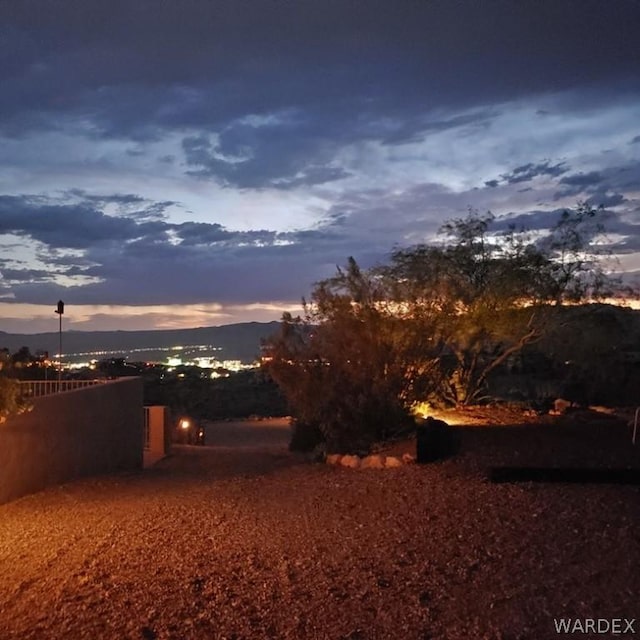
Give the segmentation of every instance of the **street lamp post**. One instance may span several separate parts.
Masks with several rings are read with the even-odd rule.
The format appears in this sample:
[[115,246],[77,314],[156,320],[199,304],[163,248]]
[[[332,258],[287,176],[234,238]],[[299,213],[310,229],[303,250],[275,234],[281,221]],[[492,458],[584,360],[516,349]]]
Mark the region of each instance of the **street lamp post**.
[[60,299],[57,304],[55,311],[59,316],[59,352],[58,381],[58,392],[60,392],[61,387],[62,365],[62,317],[64,313],[64,302]]

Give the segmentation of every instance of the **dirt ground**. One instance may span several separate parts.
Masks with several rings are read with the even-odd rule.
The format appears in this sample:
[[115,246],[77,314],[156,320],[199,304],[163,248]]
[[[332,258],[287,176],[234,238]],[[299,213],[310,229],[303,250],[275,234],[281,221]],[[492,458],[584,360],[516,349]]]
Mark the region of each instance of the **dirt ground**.
[[[544,639],[558,637],[553,619],[640,619],[640,489],[637,485],[548,483],[493,484],[486,479],[489,467],[504,464],[640,468],[638,446],[632,447],[625,423],[590,415],[588,420],[571,418],[539,424],[458,427],[462,446],[458,456],[433,464],[382,470],[353,470],[312,463],[287,451],[287,422],[215,423],[207,426],[207,447],[176,446],[173,455],[144,472],[92,478],[49,489],[0,507],[0,640],[165,639],[409,639]],[[396,443],[388,452],[413,451],[414,441]]]

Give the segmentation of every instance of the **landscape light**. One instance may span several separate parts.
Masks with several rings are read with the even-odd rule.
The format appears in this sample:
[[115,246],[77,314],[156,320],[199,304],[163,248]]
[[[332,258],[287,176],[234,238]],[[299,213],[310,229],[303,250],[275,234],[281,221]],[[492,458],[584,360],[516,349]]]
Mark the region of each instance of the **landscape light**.
[[189,420],[183,419],[180,424],[181,428],[186,430],[187,429],[190,427],[190,423]]
[[64,313],[64,302],[61,300],[59,300],[56,307],[55,312],[59,317],[59,353],[58,382],[58,393],[61,389],[62,365],[62,317]]

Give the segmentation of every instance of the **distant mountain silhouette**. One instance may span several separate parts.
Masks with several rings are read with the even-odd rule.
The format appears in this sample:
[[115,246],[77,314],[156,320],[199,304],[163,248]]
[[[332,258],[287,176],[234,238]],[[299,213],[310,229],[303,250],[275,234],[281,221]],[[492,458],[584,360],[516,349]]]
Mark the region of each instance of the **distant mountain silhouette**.
[[[260,323],[250,322],[219,326],[188,329],[136,331],[62,331],[62,352],[73,357],[63,359],[73,361],[88,360],[89,356],[82,357],[78,354],[105,352],[101,355],[91,356],[99,359],[109,357],[127,357],[132,361],[164,361],[170,355],[183,355],[184,359],[192,359],[194,354],[205,356],[215,355],[218,360],[238,360],[249,364],[259,357],[261,341],[278,330],[279,322]],[[0,348],[7,347],[12,353],[25,345],[34,353],[39,350],[48,351],[51,356],[58,352],[58,332],[34,334],[13,334],[0,331]],[[173,348],[178,346],[187,347],[201,346],[206,348],[198,350],[190,348],[180,351]]]

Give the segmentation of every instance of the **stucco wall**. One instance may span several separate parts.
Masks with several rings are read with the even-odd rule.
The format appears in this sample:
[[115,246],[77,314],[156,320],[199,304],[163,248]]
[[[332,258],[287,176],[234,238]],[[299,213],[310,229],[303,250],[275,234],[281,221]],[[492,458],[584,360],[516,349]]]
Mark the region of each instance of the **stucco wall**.
[[71,391],[35,399],[33,412],[10,418],[0,426],[0,504],[29,493],[83,476],[114,471],[141,469],[143,459],[143,403],[142,380],[138,378],[124,378],[84,389]]
[[170,445],[170,427],[168,407],[160,405],[153,405],[144,407],[146,415],[146,424],[147,434],[145,439],[144,456],[144,467],[150,467],[169,453]]

